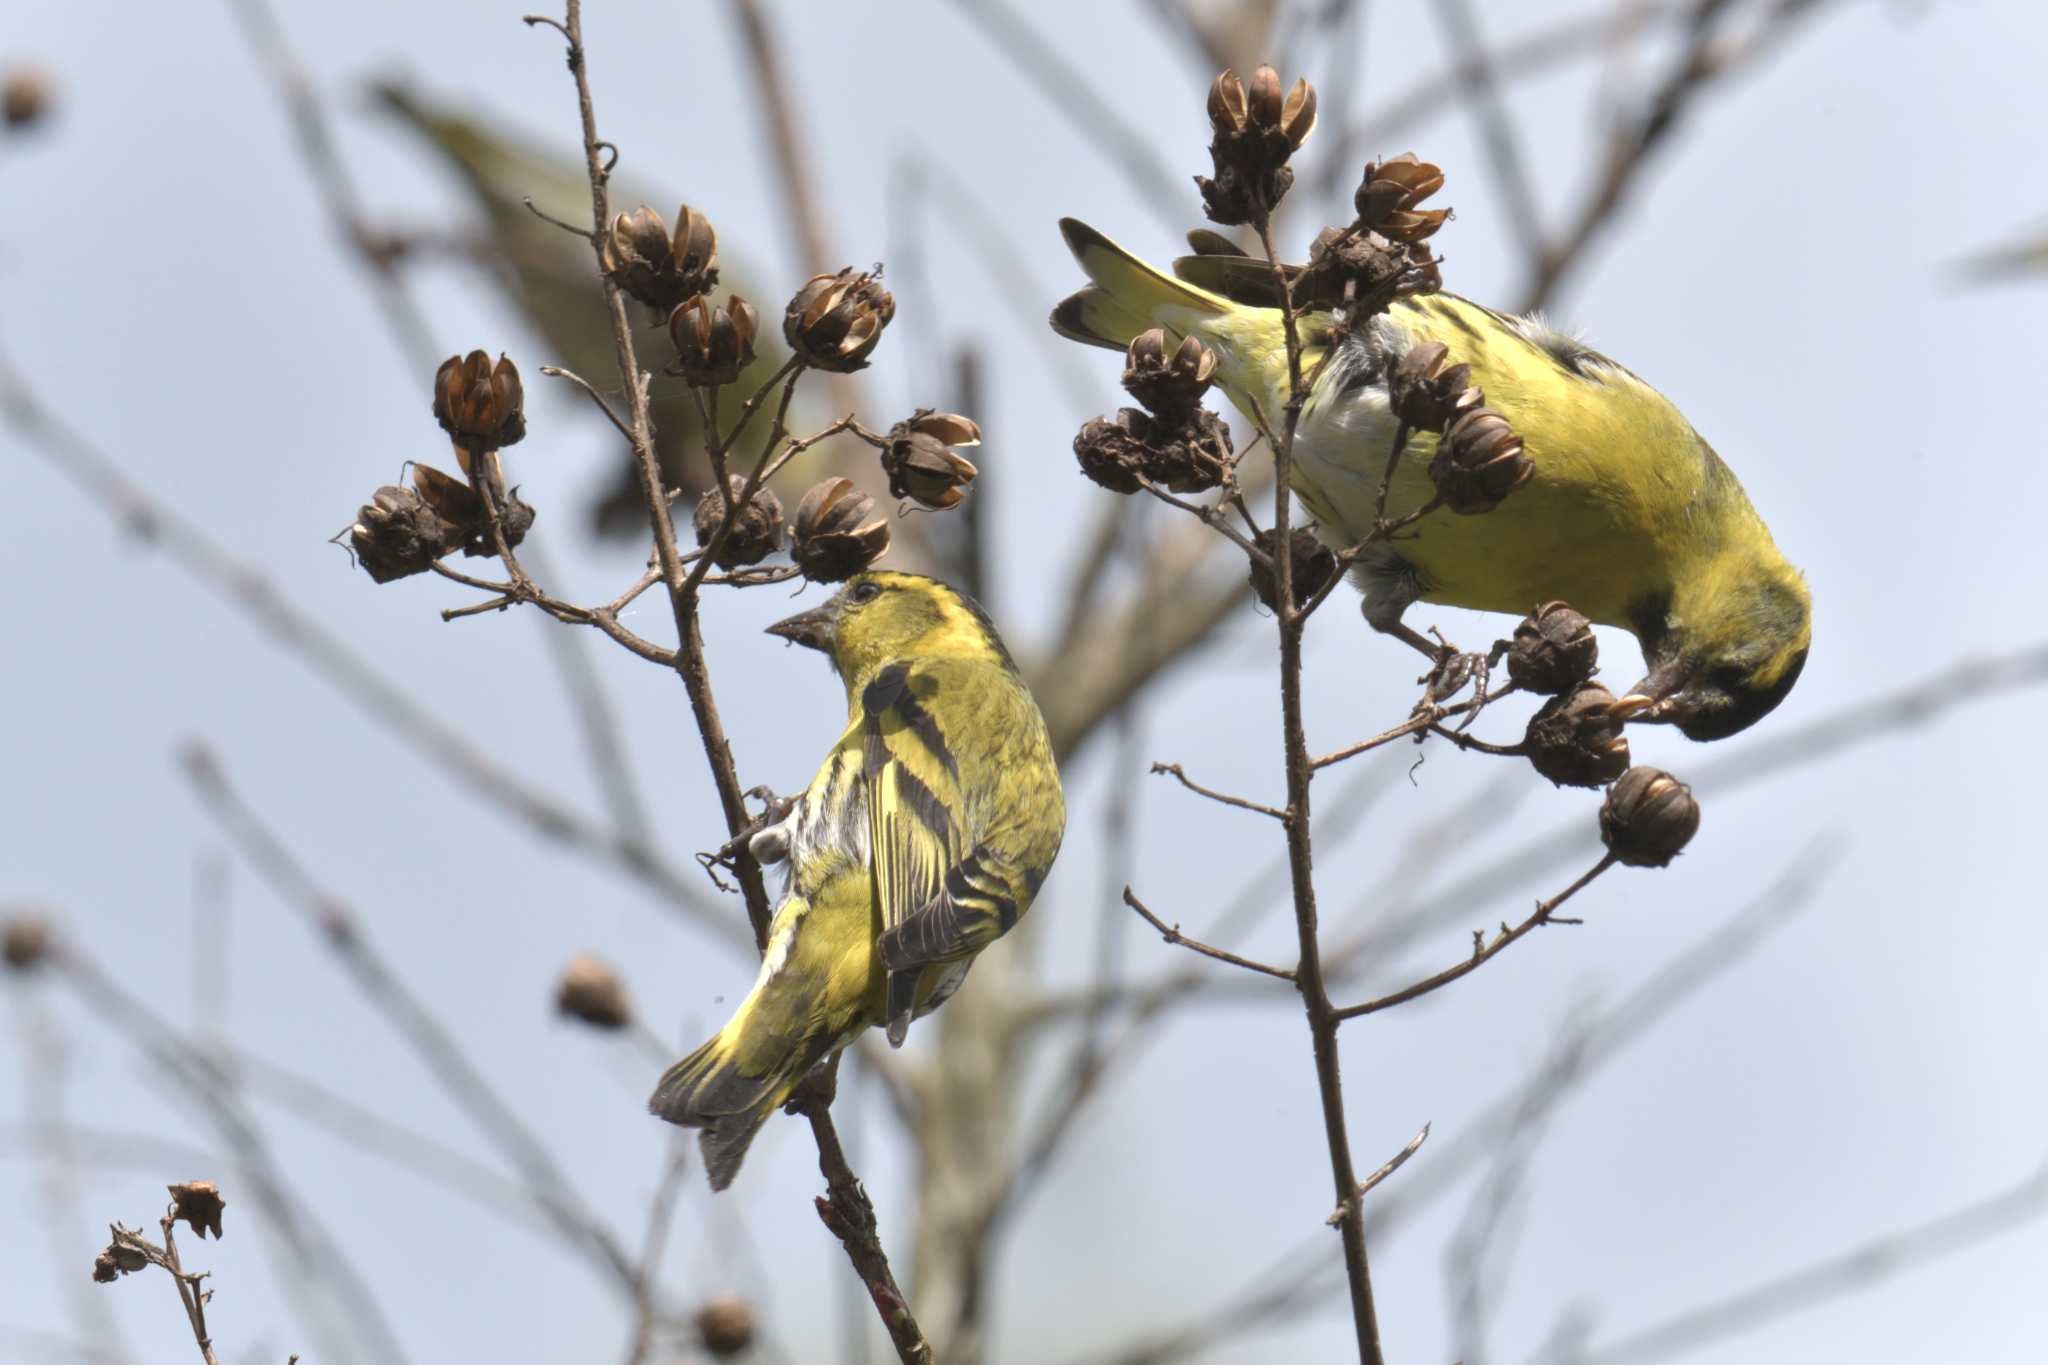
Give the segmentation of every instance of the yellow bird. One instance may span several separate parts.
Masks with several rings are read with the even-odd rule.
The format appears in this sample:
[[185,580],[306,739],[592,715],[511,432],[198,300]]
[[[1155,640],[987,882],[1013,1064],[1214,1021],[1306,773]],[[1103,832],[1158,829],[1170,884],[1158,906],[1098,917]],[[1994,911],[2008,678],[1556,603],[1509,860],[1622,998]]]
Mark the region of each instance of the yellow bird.
[[1012,927],[1030,905],[1059,851],[1066,813],[1057,767],[1041,714],[987,616],[969,598],[930,578],[891,572],[858,574],[825,605],[773,625],[771,633],[826,653],[846,683],[848,727],[786,819],[752,837],[750,848],[762,863],[788,862],[789,879],[755,986],[719,1034],[665,1073],[649,1108],[671,1122],[702,1129],[700,1145],[713,1188],[729,1185],[757,1131],[810,1071],[872,1025],[885,1025],[892,1044],[901,1045],[911,1020],[936,1008],[960,988],[973,956]]
[[[1366,618],[1374,627],[1431,648],[1400,619],[1416,600],[1521,615],[1544,601],[1563,600],[1596,622],[1632,630],[1641,644],[1648,673],[1614,708],[1620,718],[1674,723],[1693,740],[1722,739],[1774,710],[1797,681],[1811,645],[1810,594],[1727,466],[1665,396],[1619,364],[1535,319],[1503,314],[1447,293],[1407,297],[1345,339],[1304,406],[1296,436],[1293,484],[1325,540],[1341,548],[1363,540],[1374,525],[1379,488],[1395,432],[1387,376],[1412,346],[1441,342],[1524,441],[1534,478],[1491,512],[1465,517],[1440,509],[1358,563]],[[1277,421],[1287,398],[1288,372],[1281,312],[1226,296],[1251,267],[1241,258],[1196,255],[1176,261],[1174,276],[1158,271],[1085,224],[1068,218],[1061,224],[1068,246],[1093,284],[1064,301],[1051,316],[1054,329],[1070,339],[1119,350],[1150,327],[1198,338],[1218,354],[1217,381],[1240,411]],[[1435,436],[1414,434],[1399,459],[1386,507],[1391,518],[1428,501]],[[1317,366],[1331,335],[1331,314],[1310,312],[1301,318],[1305,375]]]

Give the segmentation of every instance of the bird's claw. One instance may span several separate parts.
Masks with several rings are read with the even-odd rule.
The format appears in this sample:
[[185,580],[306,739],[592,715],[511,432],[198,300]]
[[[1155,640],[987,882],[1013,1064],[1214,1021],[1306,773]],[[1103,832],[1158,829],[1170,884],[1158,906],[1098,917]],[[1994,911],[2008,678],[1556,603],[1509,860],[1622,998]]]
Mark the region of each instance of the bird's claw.
[[1429,631],[1439,644],[1431,669],[1417,680],[1424,688],[1423,696],[1416,708],[1417,713],[1440,710],[1468,686],[1473,687],[1473,704],[1455,727],[1460,733],[1469,728],[1487,703],[1492,672],[1505,656],[1509,642],[1499,641],[1489,653],[1461,652],[1432,626]]
[[713,852],[697,854],[698,859],[721,889],[726,889],[715,871],[721,867],[732,871],[736,859],[743,850],[752,853],[758,863],[780,862],[787,852],[785,844],[780,850],[757,849],[752,846],[756,838],[783,823],[795,807],[797,797],[777,797],[766,785],[750,788],[742,798],[760,801],[763,811]]

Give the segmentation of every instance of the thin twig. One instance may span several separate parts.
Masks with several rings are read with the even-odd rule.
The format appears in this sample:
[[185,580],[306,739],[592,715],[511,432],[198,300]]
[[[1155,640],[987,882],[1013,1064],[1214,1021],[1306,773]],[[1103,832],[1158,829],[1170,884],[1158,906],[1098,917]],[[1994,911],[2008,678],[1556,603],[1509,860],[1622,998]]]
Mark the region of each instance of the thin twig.
[[1325,1220],[1331,1226],[1337,1226],[1367,1193],[1393,1174],[1419,1150],[1430,1134],[1432,1124],[1426,1122],[1410,1141],[1390,1159],[1360,1183],[1355,1196]]
[[1452,65],[1464,89],[1465,100],[1479,125],[1481,144],[1501,196],[1504,215],[1520,240],[1526,260],[1532,264],[1544,260],[1547,252],[1541,212],[1522,151],[1502,96],[1499,75],[1487,52],[1469,0],[1437,0],[1434,8],[1453,53]]
[[1152,775],[1170,775],[1189,791],[1227,806],[1252,812],[1283,821],[1289,818],[1288,812],[1282,809],[1219,792],[1188,779],[1180,764],[1153,762],[1150,770]]
[[1246,958],[1212,946],[1184,935],[1177,924],[1169,926],[1156,915],[1126,886],[1123,891],[1122,900],[1157,931],[1168,944],[1182,946],[1211,959],[1295,984],[1298,980],[1294,971]]

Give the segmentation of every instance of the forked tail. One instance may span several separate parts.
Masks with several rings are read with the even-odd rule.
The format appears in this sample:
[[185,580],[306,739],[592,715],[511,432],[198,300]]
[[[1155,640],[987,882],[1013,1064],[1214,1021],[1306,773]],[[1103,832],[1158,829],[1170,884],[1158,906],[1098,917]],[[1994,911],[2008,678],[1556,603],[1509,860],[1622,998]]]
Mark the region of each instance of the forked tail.
[[1122,351],[1135,335],[1161,325],[1183,336],[1199,318],[1221,316],[1237,308],[1228,299],[1166,274],[1135,256],[1090,226],[1068,217],[1059,223],[1068,247],[1093,284],[1062,301],[1050,316],[1055,331],[1071,340]]

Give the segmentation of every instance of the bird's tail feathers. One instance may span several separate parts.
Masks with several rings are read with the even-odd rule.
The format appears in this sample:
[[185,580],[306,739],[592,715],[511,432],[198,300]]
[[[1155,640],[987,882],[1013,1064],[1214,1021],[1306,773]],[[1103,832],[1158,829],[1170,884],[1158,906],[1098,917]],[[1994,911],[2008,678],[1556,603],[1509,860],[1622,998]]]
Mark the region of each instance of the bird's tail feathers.
[[1131,254],[1100,232],[1072,218],[1061,219],[1060,228],[1072,255],[1093,283],[1060,303],[1050,318],[1054,330],[1072,340],[1122,351],[1137,334],[1162,324],[1161,309],[1183,310],[1198,315],[1224,315],[1235,308],[1229,300],[1169,275]]
[[805,1049],[759,1075],[749,1074],[740,1068],[737,1045],[722,1032],[666,1071],[649,1101],[649,1111],[670,1122],[700,1129],[700,1150],[713,1190],[728,1188],[761,1126],[788,1098],[807,1069]]

